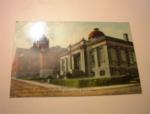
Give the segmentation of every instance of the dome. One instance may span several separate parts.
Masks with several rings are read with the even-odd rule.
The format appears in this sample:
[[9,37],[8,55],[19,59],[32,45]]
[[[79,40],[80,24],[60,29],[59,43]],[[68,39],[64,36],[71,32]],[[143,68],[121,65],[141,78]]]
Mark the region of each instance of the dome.
[[39,39],[39,41],[43,41],[48,42],[48,37],[47,39],[46,35],[42,34],[44,35]]
[[91,32],[90,33],[88,37],[88,39],[91,39],[100,37],[106,35],[104,33],[99,30],[99,28],[93,28],[95,29]]
[[48,38],[44,35],[36,42],[37,47],[41,49],[42,48],[49,48],[49,42]]

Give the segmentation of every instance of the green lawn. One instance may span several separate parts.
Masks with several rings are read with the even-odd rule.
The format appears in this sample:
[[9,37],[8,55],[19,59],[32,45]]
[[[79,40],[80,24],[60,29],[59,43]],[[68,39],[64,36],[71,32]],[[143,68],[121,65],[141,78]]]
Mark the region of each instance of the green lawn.
[[76,88],[83,87],[87,87],[102,86],[113,85],[117,84],[121,84],[130,83],[129,80],[130,82],[130,77],[126,76],[120,76],[118,77],[101,77],[103,78],[95,77],[84,78],[72,79],[55,79],[50,81],[50,83],[58,85],[61,85],[71,87],[78,87]]

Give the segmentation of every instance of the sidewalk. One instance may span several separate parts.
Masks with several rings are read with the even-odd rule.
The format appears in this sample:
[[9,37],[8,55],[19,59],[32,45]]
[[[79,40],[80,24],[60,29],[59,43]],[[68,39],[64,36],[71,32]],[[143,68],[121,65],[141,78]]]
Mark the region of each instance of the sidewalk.
[[18,79],[14,79],[12,80],[17,80],[23,82],[36,85],[48,88],[52,88],[53,87],[54,88],[61,89],[76,90],[82,89],[83,90],[91,90],[95,89],[93,90],[98,89],[110,89],[116,88],[129,87],[136,86],[140,85],[136,83],[131,84],[127,84],[113,85],[106,86],[92,87],[77,88],[63,86],[51,84],[46,83],[42,83],[33,81]]

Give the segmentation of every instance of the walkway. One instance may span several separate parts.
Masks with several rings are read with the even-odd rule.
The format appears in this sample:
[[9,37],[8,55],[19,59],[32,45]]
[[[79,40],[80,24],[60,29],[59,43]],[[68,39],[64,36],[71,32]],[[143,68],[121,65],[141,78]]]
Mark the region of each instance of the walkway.
[[17,79],[12,79],[11,82],[11,87],[10,96],[13,97],[38,97],[55,96],[85,96],[102,95],[107,95],[124,94],[128,94],[141,93],[141,88],[139,84],[133,84],[115,85],[111,86],[97,87],[79,88],[72,88],[61,86],[50,84],[36,82],[32,81]]

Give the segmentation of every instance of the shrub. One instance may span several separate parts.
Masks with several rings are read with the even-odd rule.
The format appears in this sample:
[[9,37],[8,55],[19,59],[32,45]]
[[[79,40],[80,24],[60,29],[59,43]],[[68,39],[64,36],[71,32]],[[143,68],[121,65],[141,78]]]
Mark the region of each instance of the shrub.
[[59,85],[67,86],[72,87],[79,87],[79,81],[75,79],[66,79],[68,80],[62,79],[59,79],[55,80],[51,80],[51,83]]
[[72,87],[88,87],[101,86],[112,85],[116,84],[120,84],[129,83],[130,77],[128,76],[123,76],[119,77],[111,77],[95,78],[90,78],[74,79],[69,79],[63,80],[65,79],[52,80],[51,83],[65,86]]
[[87,76],[85,72],[78,70],[73,70],[72,73],[68,72],[66,74],[67,78],[73,79],[74,78],[82,78]]

